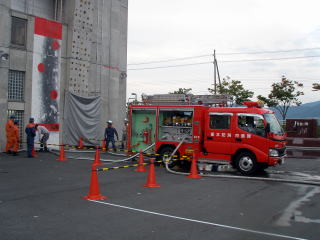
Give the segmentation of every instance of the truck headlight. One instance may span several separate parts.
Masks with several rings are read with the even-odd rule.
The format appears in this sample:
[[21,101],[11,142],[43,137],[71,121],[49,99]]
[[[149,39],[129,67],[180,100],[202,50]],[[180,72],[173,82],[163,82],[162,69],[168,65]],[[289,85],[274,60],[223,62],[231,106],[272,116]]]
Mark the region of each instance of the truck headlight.
[[269,156],[274,157],[278,157],[279,156],[279,152],[275,149],[269,149]]

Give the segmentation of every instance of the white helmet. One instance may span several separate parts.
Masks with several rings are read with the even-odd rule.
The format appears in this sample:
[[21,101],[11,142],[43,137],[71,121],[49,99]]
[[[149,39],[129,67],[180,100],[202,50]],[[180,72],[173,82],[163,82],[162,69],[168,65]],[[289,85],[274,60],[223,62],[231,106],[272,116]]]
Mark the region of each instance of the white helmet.
[[114,123],[110,120],[108,120],[107,123],[111,124]]

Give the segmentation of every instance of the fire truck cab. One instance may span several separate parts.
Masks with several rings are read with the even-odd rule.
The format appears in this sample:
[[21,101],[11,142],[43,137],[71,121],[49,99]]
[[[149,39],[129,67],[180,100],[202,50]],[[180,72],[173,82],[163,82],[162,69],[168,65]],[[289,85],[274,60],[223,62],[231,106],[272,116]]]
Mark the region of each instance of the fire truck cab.
[[[186,154],[190,154],[190,150],[193,150],[197,156],[199,162],[216,165],[223,164],[230,164],[243,174],[248,175],[252,174],[258,170],[283,163],[286,150],[285,143],[285,134],[273,112],[271,110],[265,109],[257,102],[244,102],[245,107],[224,107],[220,106],[216,107],[205,106],[202,101],[196,105],[189,102],[188,105],[171,105],[167,103],[163,103],[152,105],[145,103],[141,105],[131,106],[129,112],[129,128],[128,149],[132,151],[138,151],[145,148],[155,142],[154,151],[161,155],[170,155],[182,141],[182,143],[177,150],[176,155],[181,156]],[[162,157],[165,161],[168,157]]]

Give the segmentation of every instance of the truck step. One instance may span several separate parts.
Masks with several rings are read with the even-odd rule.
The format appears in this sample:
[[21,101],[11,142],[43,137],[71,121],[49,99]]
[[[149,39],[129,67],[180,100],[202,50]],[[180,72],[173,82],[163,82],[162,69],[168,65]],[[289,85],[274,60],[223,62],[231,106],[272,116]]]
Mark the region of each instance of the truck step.
[[201,172],[235,172],[238,171],[231,166],[233,165],[227,164],[219,164],[213,163],[215,164],[209,163],[198,163],[198,170]]
[[203,158],[199,158],[198,161],[200,163],[209,163],[213,164],[214,162],[214,164],[229,165],[230,163],[229,161],[214,159]]

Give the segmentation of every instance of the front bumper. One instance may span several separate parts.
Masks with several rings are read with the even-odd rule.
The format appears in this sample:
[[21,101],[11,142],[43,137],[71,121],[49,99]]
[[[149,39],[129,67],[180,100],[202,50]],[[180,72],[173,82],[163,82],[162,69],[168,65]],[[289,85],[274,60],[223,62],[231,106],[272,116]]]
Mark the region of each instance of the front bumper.
[[269,165],[272,166],[279,164],[280,165],[284,164],[285,159],[286,155],[279,157],[269,157]]
[[275,157],[273,157],[269,156],[269,165],[272,166],[279,164],[280,165],[284,163],[284,159],[287,155],[286,154],[286,148],[275,148],[278,152],[279,156]]

